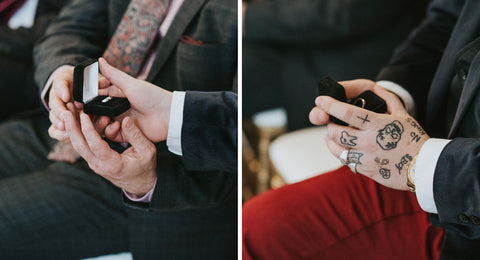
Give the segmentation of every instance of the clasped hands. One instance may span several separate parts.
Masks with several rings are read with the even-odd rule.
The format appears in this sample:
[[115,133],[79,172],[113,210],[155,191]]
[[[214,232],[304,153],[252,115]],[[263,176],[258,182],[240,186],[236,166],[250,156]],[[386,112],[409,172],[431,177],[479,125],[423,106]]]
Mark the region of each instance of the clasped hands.
[[[100,57],[99,62],[101,74],[99,78],[99,95],[106,95],[118,97],[128,97],[132,107],[125,113],[114,119],[106,117],[92,117],[83,112],[81,103],[73,102],[72,96],[73,66],[64,66],[55,72],[49,95],[49,104],[50,110],[49,117],[52,124],[49,130],[49,135],[58,140],[70,140],[73,147],[85,160],[93,171],[107,179],[115,185],[136,196],[141,197],[154,187],[156,180],[156,149],[154,143],[167,139],[172,93],[145,81],[138,80],[110,66],[104,59]],[[120,154],[110,148],[101,136],[116,142],[131,143],[130,147]]]
[[[374,82],[369,80],[360,79],[349,81],[339,82],[344,86],[348,99],[355,97],[364,91],[371,90],[386,101],[389,111],[385,114],[379,114],[339,101],[327,96],[318,96],[315,101],[316,106],[311,111],[309,117],[311,122],[316,125],[322,125],[327,124],[327,134],[325,138],[328,148],[334,156],[339,157],[344,150],[349,150],[347,161],[356,164],[356,171],[388,187],[401,190],[408,190],[406,173],[408,165],[419,152],[423,144],[430,138],[414,118],[409,115],[403,104],[396,95],[383,89]],[[329,115],[336,117],[350,125],[348,126],[340,126],[329,121]]]

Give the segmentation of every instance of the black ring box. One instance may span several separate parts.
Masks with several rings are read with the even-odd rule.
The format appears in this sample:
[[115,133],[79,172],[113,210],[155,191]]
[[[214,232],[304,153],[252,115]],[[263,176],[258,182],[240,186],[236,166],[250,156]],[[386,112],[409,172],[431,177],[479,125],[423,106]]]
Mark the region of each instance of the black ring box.
[[106,96],[98,96],[98,91],[99,65],[96,59],[90,58],[75,66],[73,78],[73,99],[84,104],[83,109],[86,114],[115,117],[121,114],[130,108],[130,104],[127,98],[112,97]]
[[[378,113],[387,113],[387,107],[386,102],[372,91],[369,90],[362,93],[348,102],[350,104]],[[347,102],[347,99],[344,87],[336,81],[330,77],[323,77],[319,82],[318,87],[318,91],[319,95],[324,96],[329,96],[333,98],[342,102]],[[347,126],[348,124],[330,115],[330,120],[335,123],[341,125]],[[363,102],[357,102],[361,100]]]

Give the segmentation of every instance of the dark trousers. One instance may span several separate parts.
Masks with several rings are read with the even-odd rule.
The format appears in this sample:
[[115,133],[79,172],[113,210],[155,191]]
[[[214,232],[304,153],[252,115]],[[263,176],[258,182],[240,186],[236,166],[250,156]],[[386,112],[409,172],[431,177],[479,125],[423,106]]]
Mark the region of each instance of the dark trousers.
[[135,259],[235,259],[237,255],[237,199],[222,202],[216,205],[186,209],[150,209],[132,206],[124,203],[121,190],[90,170],[86,162],[80,158],[75,164],[47,161],[46,155],[55,142],[48,137],[47,130],[50,124],[46,115],[42,114],[27,120],[13,120],[0,124],[0,259],[77,259],[121,252],[130,251]]
[[86,163],[81,160],[74,164],[47,161],[46,156],[54,141],[48,137],[46,130],[50,124],[45,116],[39,116],[33,119],[25,121],[9,121],[0,125],[0,195],[0,259],[76,259],[110,253],[128,251],[127,215],[121,200],[121,191],[99,176],[88,170]]

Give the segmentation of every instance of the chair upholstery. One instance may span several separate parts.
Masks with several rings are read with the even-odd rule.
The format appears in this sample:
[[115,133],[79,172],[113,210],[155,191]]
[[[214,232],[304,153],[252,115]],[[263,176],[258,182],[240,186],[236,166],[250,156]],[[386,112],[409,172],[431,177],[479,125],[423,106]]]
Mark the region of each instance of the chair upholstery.
[[270,159],[279,174],[287,184],[298,182],[306,179],[338,168],[342,165],[339,160],[330,153],[325,142],[324,138],[326,134],[326,126],[320,126],[318,127],[311,127],[287,133],[280,136],[271,143],[269,150]]

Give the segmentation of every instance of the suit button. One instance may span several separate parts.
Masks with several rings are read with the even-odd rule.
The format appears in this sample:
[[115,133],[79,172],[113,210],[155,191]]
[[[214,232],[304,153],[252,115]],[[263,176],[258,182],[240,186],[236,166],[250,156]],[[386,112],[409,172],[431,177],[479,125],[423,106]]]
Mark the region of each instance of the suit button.
[[476,225],[480,225],[480,218],[479,218],[475,216],[470,216],[470,222]]
[[460,214],[459,213],[458,218],[460,221],[461,222],[466,224],[469,223],[469,219],[468,216],[467,216],[464,214]]

